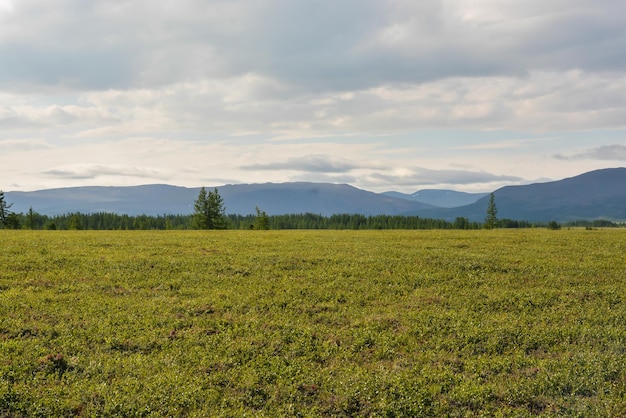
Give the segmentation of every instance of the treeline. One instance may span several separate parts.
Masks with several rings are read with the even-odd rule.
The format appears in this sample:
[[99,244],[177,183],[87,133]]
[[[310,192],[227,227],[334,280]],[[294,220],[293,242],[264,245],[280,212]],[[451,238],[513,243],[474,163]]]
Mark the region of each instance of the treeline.
[[[165,215],[153,216],[143,215],[135,216],[110,213],[74,213],[52,216],[42,215],[30,210],[27,214],[12,214],[12,222],[6,226],[13,229],[60,230],[189,230],[197,228],[193,215]],[[441,219],[422,218],[417,216],[397,216],[383,215],[367,216],[356,214],[342,214],[327,216],[309,213],[267,216],[263,224],[263,228],[278,230],[293,229],[374,230],[381,229],[480,229],[485,226],[479,222],[472,222],[461,216],[452,222]],[[257,215],[232,215],[226,215],[226,228],[240,230],[257,229],[259,224]],[[501,228],[521,228],[544,227],[548,224],[506,219],[500,219],[497,226]],[[615,223],[604,220],[595,221],[577,221],[564,224],[563,226],[584,227],[618,227]]]
[[[326,216],[310,213],[292,214],[268,216],[267,225],[269,229],[330,229],[341,230],[345,229],[358,230],[387,229],[477,229],[481,227],[479,223],[472,223],[465,219],[457,223],[453,223],[440,219],[421,218],[416,216],[395,216],[383,215],[367,216],[356,214],[341,214]],[[255,216],[248,216],[230,215],[228,218],[235,229],[245,229],[254,226]]]
[[[10,227],[14,229],[77,230],[185,230],[198,229],[193,215],[165,215],[153,216],[143,215],[135,216],[110,213],[94,213],[90,214],[74,213],[52,216],[42,215],[35,212],[14,214],[14,219]],[[479,229],[483,226],[477,222],[471,222],[465,218],[459,218],[454,222],[450,222],[440,219],[421,218],[416,216],[389,216],[385,215],[367,216],[355,214],[345,214],[326,216],[310,213],[266,216],[263,225],[263,229],[334,229],[338,230],[345,229],[359,230],[374,229]],[[231,214],[225,216],[227,229],[245,230],[258,228],[258,217],[254,215],[239,215]]]
[[78,212],[52,216],[42,215],[31,211],[25,214],[13,214],[14,220],[10,226],[14,229],[60,230],[155,230],[178,229],[192,229],[192,215],[169,215],[155,216],[143,215],[135,216],[102,212],[86,214]]

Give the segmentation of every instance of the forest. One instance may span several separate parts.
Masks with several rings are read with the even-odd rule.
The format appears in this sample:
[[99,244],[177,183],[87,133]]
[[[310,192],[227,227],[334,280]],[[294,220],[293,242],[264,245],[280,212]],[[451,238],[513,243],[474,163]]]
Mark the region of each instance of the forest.
[[[264,226],[260,229],[257,215],[243,215],[231,214],[225,215],[225,229],[239,230],[256,229],[288,230],[290,229],[355,230],[401,229],[416,230],[447,229],[474,230],[484,228],[484,224],[479,222],[471,222],[466,218],[458,218],[452,222],[441,219],[432,219],[415,216],[384,215],[368,216],[357,214],[341,214],[326,216],[310,213],[274,215],[267,216]],[[111,213],[71,213],[52,216],[44,215],[34,212],[11,214],[6,225],[8,229],[56,230],[187,230],[198,229],[194,223],[194,215],[167,215],[153,216],[143,215],[135,216]],[[496,225],[500,228],[522,228],[549,227],[548,224],[506,219],[499,219]],[[589,228],[608,227],[619,227],[616,223],[606,220],[596,220],[592,221],[573,221],[562,225],[566,227],[585,227]]]

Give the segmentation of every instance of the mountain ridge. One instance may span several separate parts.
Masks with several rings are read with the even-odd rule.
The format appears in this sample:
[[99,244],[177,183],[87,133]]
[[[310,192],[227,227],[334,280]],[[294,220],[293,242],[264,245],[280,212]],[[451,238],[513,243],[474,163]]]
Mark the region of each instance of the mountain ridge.
[[382,194],[390,196],[428,204],[444,208],[449,208],[458,207],[470,204],[489,194],[490,193],[469,193],[446,189],[422,189],[410,194],[407,194],[394,191],[383,192]]
[[[620,167],[596,170],[560,180],[516,186],[506,186],[493,191],[498,211],[498,218],[539,222],[607,219],[613,221],[626,221],[626,168]],[[472,221],[483,221],[490,196],[485,196],[472,204],[460,207],[420,211],[419,216],[428,217],[438,217],[448,220],[453,220],[457,217],[465,217]],[[407,215],[417,213],[408,211]]]
[[[484,220],[489,196],[445,190],[427,189],[410,194],[395,192],[376,193],[345,184],[298,182],[280,183],[230,184],[216,187],[224,200],[227,213],[246,215],[255,213],[256,206],[271,215],[309,212],[326,216],[345,213],[368,215],[410,215],[454,221],[458,216],[479,222]],[[626,167],[596,170],[560,180],[517,186],[506,186],[494,191],[499,218],[537,222],[605,219],[615,221],[626,221]],[[26,213],[30,208],[43,215],[53,215],[76,212],[88,213],[105,212],[133,215],[191,214],[200,188],[191,188],[161,184],[118,187],[102,186],[69,187],[28,192],[5,192],[6,201],[13,204],[12,211]],[[454,198],[477,199],[473,203],[455,207],[441,207],[446,203],[445,194]]]
[[[392,214],[398,215],[407,211],[434,208],[430,205],[386,196],[356,188],[346,184],[295,182],[282,183],[230,184],[216,187],[224,200],[227,213],[247,215],[255,213],[255,208],[259,207],[270,215],[309,212],[324,215],[331,215],[337,213],[361,213],[365,215]],[[11,210],[25,213],[31,206],[37,212],[48,215],[53,215],[74,212],[92,213],[97,212],[109,212],[132,215],[189,214],[193,212],[193,203],[200,189],[159,184],[120,187],[108,186],[91,186],[51,189],[29,192],[5,192],[6,200],[15,204]]]

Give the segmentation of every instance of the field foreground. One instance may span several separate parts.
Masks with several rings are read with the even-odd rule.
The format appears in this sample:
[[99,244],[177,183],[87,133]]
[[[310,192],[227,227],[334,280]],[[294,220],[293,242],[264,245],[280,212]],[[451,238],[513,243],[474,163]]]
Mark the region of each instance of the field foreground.
[[162,232],[0,231],[0,416],[475,416],[626,416],[626,230],[371,231],[227,231]]

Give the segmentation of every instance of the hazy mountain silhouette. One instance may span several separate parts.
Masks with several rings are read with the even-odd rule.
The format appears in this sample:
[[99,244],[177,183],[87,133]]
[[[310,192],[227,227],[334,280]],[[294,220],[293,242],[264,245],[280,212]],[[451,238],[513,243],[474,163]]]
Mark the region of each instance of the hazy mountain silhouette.
[[452,208],[472,204],[489,193],[468,193],[451,190],[431,189],[424,189],[410,194],[406,194],[394,191],[384,192],[383,194],[393,197],[400,198],[444,208]]
[[[610,220],[626,220],[626,168],[613,168],[594,171],[557,181],[519,186],[506,186],[494,192],[499,218],[534,221],[538,222],[605,219]],[[472,204],[457,208],[414,211],[408,213],[426,217],[433,217],[453,220],[457,217],[466,217],[473,221],[484,221],[490,196],[486,196]]]
[[[417,215],[421,217],[453,220],[458,216],[482,222],[485,217],[489,196],[485,195],[473,203],[455,208],[433,206],[447,206],[465,199],[476,199],[477,195],[446,190],[423,190],[410,195],[392,192],[378,194],[343,184],[293,182],[284,183],[244,184],[219,186],[218,191],[224,200],[227,213],[242,214],[253,214],[257,206],[271,215],[308,212],[324,215],[347,213],[369,215]],[[494,191],[499,218],[544,222],[555,220],[560,222],[581,219],[626,220],[626,168],[614,168],[594,171],[558,181],[519,186],[508,186]],[[26,213],[31,206],[38,213],[50,215],[78,212],[86,213],[105,212],[134,215],[191,214],[199,189],[164,185],[145,185],[129,187],[84,187],[53,189],[30,192],[5,192],[6,201],[13,204],[12,211]]]
[[[366,215],[389,214],[400,214],[408,211],[432,208],[432,206],[362,190],[343,184],[309,183],[278,183],[226,185],[217,188],[225,203],[226,213],[241,214],[253,214],[257,206],[270,215],[308,212],[324,215],[330,215],[340,213],[358,213]],[[189,214],[193,212],[193,205],[200,188],[189,188],[165,185],[145,185],[128,187],[84,187],[53,189],[30,192],[5,192],[6,201],[14,204],[12,211],[26,213],[31,206],[38,213],[52,215],[73,212],[91,213],[100,212],[109,212],[133,215]]]

